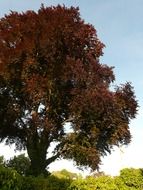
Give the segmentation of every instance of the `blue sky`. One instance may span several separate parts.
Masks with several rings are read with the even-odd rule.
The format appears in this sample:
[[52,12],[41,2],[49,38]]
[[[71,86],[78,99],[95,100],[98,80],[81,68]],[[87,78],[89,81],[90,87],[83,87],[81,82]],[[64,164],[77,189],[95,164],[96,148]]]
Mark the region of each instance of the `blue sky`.
[[[0,16],[1,18],[4,14],[8,14],[10,10],[19,11],[17,12],[25,11],[29,9],[38,10],[42,2],[46,6],[61,4],[65,4],[67,6],[79,6],[80,10],[81,16],[85,21],[90,23],[95,26],[99,38],[106,46],[103,57],[101,59],[101,63],[106,64],[112,66],[116,66],[114,70],[116,77],[116,84],[124,83],[127,81],[131,81],[134,87],[137,98],[140,106],[137,118],[131,122],[130,126],[133,138],[131,144],[127,147],[122,149],[123,151],[116,149],[112,154],[103,159],[103,165],[101,166],[101,170],[104,170],[106,173],[115,174],[123,167],[143,167],[143,152],[142,148],[143,140],[143,129],[142,125],[143,121],[142,117],[143,111],[143,95],[142,91],[143,85],[143,21],[143,0],[122,0],[118,1],[112,0],[68,0],[29,0],[20,0],[22,1],[14,0],[0,0]],[[72,164],[67,162],[60,164],[57,161],[57,166],[55,162],[55,164],[51,166],[52,169],[66,167],[73,169]],[[1,154],[5,152],[12,151],[8,149],[1,147]]]

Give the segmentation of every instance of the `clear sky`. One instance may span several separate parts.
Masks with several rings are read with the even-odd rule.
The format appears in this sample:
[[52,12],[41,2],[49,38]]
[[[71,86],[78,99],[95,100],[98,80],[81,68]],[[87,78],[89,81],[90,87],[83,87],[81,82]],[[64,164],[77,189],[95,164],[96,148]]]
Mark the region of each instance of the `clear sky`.
[[[130,125],[132,136],[132,143],[127,147],[122,147],[122,149],[117,149],[110,155],[104,158],[103,159],[103,164],[100,169],[103,170],[108,174],[116,175],[122,167],[138,167],[143,168],[143,151],[142,147],[143,143],[143,117],[142,119],[143,111],[143,95],[142,91],[143,85],[143,0],[122,0],[118,1],[112,0],[49,0],[19,0],[0,0],[0,16],[1,18],[4,14],[8,14],[10,10],[19,11],[25,11],[29,9],[34,10],[38,10],[42,2],[46,6],[61,4],[65,4],[67,6],[79,6],[80,10],[81,16],[86,22],[90,23],[95,26],[99,38],[106,46],[103,57],[101,59],[101,63],[106,64],[112,66],[116,66],[114,70],[117,84],[124,83],[127,81],[131,81],[133,86],[140,106],[137,118],[132,121]],[[63,168],[70,169],[77,171],[73,168],[72,163],[61,161],[63,162],[57,162],[51,165],[51,170],[59,170]],[[4,154],[8,159],[12,154],[12,148],[1,146],[0,155]]]

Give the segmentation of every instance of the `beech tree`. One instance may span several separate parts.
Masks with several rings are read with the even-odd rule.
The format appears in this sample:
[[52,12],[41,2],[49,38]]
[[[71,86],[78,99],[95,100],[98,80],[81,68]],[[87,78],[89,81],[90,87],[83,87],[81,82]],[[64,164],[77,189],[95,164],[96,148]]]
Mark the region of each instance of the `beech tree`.
[[[32,11],[28,11],[24,13],[12,12],[0,19],[0,136],[1,142],[5,140],[6,144],[15,143],[17,150],[26,149],[31,161],[31,171],[33,175],[38,175],[43,172],[47,166],[58,158],[72,159],[78,166],[85,166],[90,167],[93,171],[97,169],[100,163],[100,158],[110,152],[114,145],[121,145],[130,143],[131,135],[129,129],[129,124],[131,119],[135,118],[137,110],[137,102],[134,93],[133,88],[130,83],[118,86],[113,90],[111,86],[115,80],[113,68],[100,63],[100,58],[103,54],[102,50],[104,46],[98,38],[95,28],[81,19],[78,8],[68,8],[60,5],[56,7],[46,7],[42,6],[37,12]],[[52,154],[48,154],[51,143],[55,144]]]

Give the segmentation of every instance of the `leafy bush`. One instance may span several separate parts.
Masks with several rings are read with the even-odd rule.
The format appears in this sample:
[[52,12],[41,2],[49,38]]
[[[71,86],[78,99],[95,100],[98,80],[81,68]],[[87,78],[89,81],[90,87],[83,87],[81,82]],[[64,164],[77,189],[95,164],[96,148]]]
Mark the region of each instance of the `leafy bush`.
[[[140,190],[143,189],[143,170],[141,169],[128,168],[124,168],[124,169],[120,171],[120,175],[121,176],[117,177],[116,182],[117,183],[120,181],[118,180],[122,181],[123,186],[122,184],[122,186],[126,187],[126,189],[136,190]],[[120,183],[119,184],[120,186]]]
[[95,185],[96,183],[95,188],[95,189],[106,190],[118,190],[118,187],[115,183],[114,178],[113,178],[109,176],[99,176],[101,177],[97,177],[95,180]]
[[91,177],[86,178],[88,179],[80,179],[73,181],[69,188],[67,189],[70,190],[93,190],[97,189],[102,190],[118,190],[118,189],[115,183],[114,184],[114,179],[109,176],[102,176],[98,177],[95,177],[97,178]]
[[[82,179],[78,179],[72,182],[71,184],[68,188],[68,190],[87,190],[87,184],[86,180],[81,178]],[[90,188],[88,185],[88,189],[90,190]]]
[[24,175],[26,175],[27,174],[30,167],[30,161],[28,157],[25,157],[25,154],[20,154],[22,155],[15,156],[8,161],[7,162],[7,167],[10,167],[16,170],[19,174]]
[[0,190],[21,190],[22,182],[22,178],[15,170],[8,168],[6,168],[1,166],[0,169]]
[[67,189],[70,184],[70,180],[64,179],[60,179],[54,176],[49,176],[46,178],[42,176],[36,177],[28,176],[30,177],[24,177],[22,190],[67,190]]

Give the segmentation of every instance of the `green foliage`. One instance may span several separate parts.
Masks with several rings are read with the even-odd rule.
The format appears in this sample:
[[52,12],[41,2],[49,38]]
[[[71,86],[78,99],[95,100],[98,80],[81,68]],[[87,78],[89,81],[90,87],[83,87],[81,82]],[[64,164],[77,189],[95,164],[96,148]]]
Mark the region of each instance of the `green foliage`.
[[116,176],[115,178],[114,176],[114,181],[119,190],[129,190],[129,187],[126,186],[124,182],[121,178],[120,176]]
[[9,168],[5,168],[1,166],[0,169],[0,190],[21,190],[22,182],[22,177],[14,170]]
[[118,188],[115,183],[114,180],[115,179],[109,176],[101,176],[95,179],[96,186],[95,184],[96,189],[105,190],[118,190]]
[[42,176],[37,177],[33,177],[32,176],[28,177],[24,177],[22,190],[67,190],[67,189],[70,184],[70,180],[64,179],[65,178],[61,179],[60,179],[54,176],[50,176],[46,178]]
[[109,176],[101,176],[96,178],[92,177],[89,177],[85,179],[79,179],[72,182],[72,183],[68,189],[69,190],[91,190],[95,189],[106,190],[114,190],[118,189],[115,183],[114,184],[114,179]]
[[81,176],[76,173],[73,173],[68,171],[65,169],[64,169],[60,171],[56,171],[52,172],[53,175],[61,179],[61,178],[66,179],[71,179],[69,180],[77,179]]
[[30,161],[28,157],[25,157],[25,154],[20,154],[22,155],[15,156],[11,159],[8,161],[7,162],[6,166],[7,164],[7,166],[12,168],[16,170],[19,174],[24,175],[26,175],[29,169],[30,165]]
[[124,185],[126,187],[128,188],[126,189],[139,190],[143,188],[143,171],[142,169],[126,168],[122,170],[121,169],[120,175],[121,176],[117,177],[117,183],[119,180],[122,181],[122,186]]
[[[122,170],[121,169],[120,176],[113,177],[109,176],[108,176],[103,173],[96,173],[95,177],[91,176],[88,177],[84,179],[76,174],[70,172],[66,170],[58,171],[59,172],[54,172],[51,176],[45,177],[41,175],[37,177],[31,176],[23,176],[17,173],[17,171],[13,170],[14,169],[3,167],[5,166],[0,166],[0,190],[142,190],[143,188],[143,170],[141,169],[126,168]],[[73,179],[76,175],[77,179]]]
[[91,183],[90,186],[88,186],[89,184],[88,185],[85,179],[78,179],[72,182],[71,185],[68,187],[68,190],[87,190],[87,186],[88,186],[88,190],[92,189],[89,187],[93,185]]
[[129,168],[121,170],[120,175],[121,176],[113,177],[112,177],[104,175],[97,175],[97,173],[95,177],[89,177],[85,179],[80,179],[73,181],[68,189],[69,190],[97,190],[95,189],[102,190],[142,190],[143,188],[143,171],[142,169],[138,169]]
[[30,176],[29,177],[23,176],[22,176],[16,172],[18,171],[13,170],[13,169],[0,166],[0,190],[67,190],[67,189],[71,182],[72,181],[64,178],[59,178],[52,175],[47,177],[41,176],[36,177]]

